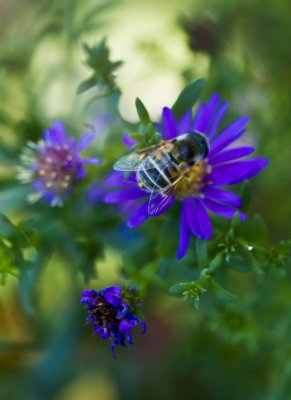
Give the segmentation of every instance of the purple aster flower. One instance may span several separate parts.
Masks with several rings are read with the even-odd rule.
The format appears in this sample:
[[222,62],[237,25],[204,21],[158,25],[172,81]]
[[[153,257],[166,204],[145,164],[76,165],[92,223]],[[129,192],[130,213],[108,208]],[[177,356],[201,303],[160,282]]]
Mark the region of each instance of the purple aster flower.
[[142,333],[146,332],[146,324],[133,313],[132,307],[122,298],[122,288],[119,286],[113,286],[100,291],[92,290],[84,290],[82,295],[81,302],[86,304],[89,315],[86,320],[92,323],[94,328],[94,334],[98,334],[103,339],[108,339],[113,356],[115,356],[115,346],[125,346],[127,343],[133,346],[133,341],[131,335],[131,330],[139,324],[143,329]]
[[42,198],[53,206],[60,206],[65,198],[70,194],[77,180],[82,179],[87,175],[84,169],[84,164],[99,164],[101,161],[95,158],[81,158],[80,153],[87,148],[94,138],[94,133],[84,133],[78,142],[72,138],[68,137],[64,126],[61,121],[54,121],[52,127],[45,131],[43,137],[38,143],[28,142],[21,156],[22,166],[17,167],[18,177],[23,183],[31,183],[33,191],[28,197],[30,202],[34,202]]
[[[189,246],[191,233],[200,239],[209,239],[212,235],[212,226],[208,211],[226,218],[233,218],[238,209],[243,205],[239,196],[222,188],[223,186],[236,184],[253,177],[269,164],[267,158],[243,159],[255,151],[255,148],[234,143],[244,135],[246,126],[249,121],[249,117],[243,116],[236,120],[220,131],[219,126],[228,106],[227,102],[220,102],[219,94],[213,94],[208,102],[200,104],[194,117],[191,110],[186,111],[180,120],[176,121],[172,110],[166,107],[163,109],[162,122],[156,125],[164,140],[171,140],[183,134],[191,132],[198,132],[207,142],[209,149],[207,156],[189,168],[179,183],[174,194],[155,196],[155,200],[151,198],[151,207],[149,207],[149,191],[137,184],[137,172],[132,173],[126,179],[124,173],[117,171],[110,174],[106,181],[108,185],[119,187],[119,190],[110,193],[105,196],[105,203],[117,203],[135,199],[136,206],[132,208],[132,213],[127,222],[128,228],[135,228],[144,222],[151,216],[157,216],[165,212],[177,199],[181,204],[180,235],[177,258],[183,258]],[[246,215],[240,211],[240,219],[245,219]],[[161,206],[155,208],[155,201],[160,202]],[[161,197],[169,196],[161,203]],[[151,213],[151,208],[158,210]],[[141,201],[146,197],[146,201]]]

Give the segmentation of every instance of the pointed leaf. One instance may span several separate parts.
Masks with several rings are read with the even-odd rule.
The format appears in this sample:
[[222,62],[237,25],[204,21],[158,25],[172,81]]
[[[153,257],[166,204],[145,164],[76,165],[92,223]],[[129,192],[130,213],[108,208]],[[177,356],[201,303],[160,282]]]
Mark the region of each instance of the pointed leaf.
[[198,264],[201,269],[207,268],[207,267],[209,263],[207,249],[207,243],[205,240],[201,240],[197,239],[196,242],[196,255]]
[[180,296],[184,293],[185,289],[185,284],[183,283],[180,283],[172,285],[169,289],[169,294],[176,295],[176,296]]
[[183,89],[181,93],[174,104],[172,108],[172,110],[176,118],[176,119],[180,119],[187,110],[192,108],[198,100],[205,85],[206,81],[203,77],[191,83]]
[[88,79],[81,82],[77,90],[77,94],[81,94],[92,88],[96,85],[97,81],[97,78],[94,76],[92,76],[92,77]]
[[145,125],[149,124],[151,122],[149,114],[146,108],[140,99],[137,96],[135,103],[137,112],[141,122]]
[[216,296],[221,300],[224,302],[231,303],[233,303],[232,304],[237,302],[237,298],[230,292],[225,289],[217,282],[213,280],[211,282],[211,289]]

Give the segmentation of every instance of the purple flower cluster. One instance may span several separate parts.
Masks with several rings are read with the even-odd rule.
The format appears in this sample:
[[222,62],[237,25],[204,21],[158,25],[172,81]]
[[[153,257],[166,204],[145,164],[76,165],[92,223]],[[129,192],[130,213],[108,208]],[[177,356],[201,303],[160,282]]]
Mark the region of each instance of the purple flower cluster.
[[[107,179],[107,185],[119,187],[118,191],[111,192],[105,196],[105,203],[118,203],[134,199],[135,205],[131,207],[131,214],[127,224],[129,228],[135,228],[144,222],[151,216],[157,216],[165,212],[178,199],[181,203],[180,235],[177,258],[183,258],[189,246],[191,233],[200,239],[209,239],[212,235],[212,226],[208,211],[226,218],[233,218],[234,214],[241,208],[242,202],[239,196],[222,188],[223,186],[236,184],[253,177],[269,164],[267,158],[242,159],[255,151],[253,147],[240,145],[234,146],[235,142],[244,135],[246,126],[249,121],[249,117],[243,116],[233,122],[219,132],[219,127],[228,106],[227,102],[220,102],[219,94],[214,94],[207,103],[200,104],[194,117],[191,110],[186,111],[180,120],[176,121],[172,110],[168,108],[163,108],[162,122],[157,124],[157,128],[164,140],[171,140],[182,134],[194,131],[198,132],[206,137],[209,147],[209,152],[206,158],[194,165],[181,181],[178,191],[170,200],[164,202],[165,206],[161,208],[155,213],[149,213],[149,192],[138,186],[135,172],[126,178],[123,172],[113,172]],[[242,220],[246,218],[246,214],[239,212]]]
[[82,295],[81,302],[85,304],[90,315],[85,319],[92,323],[94,328],[94,334],[98,334],[103,339],[108,339],[109,341],[111,350],[114,356],[115,346],[125,346],[126,342],[131,345],[133,345],[133,341],[131,335],[131,330],[139,324],[143,329],[143,334],[146,330],[146,324],[134,314],[128,303],[123,300],[122,295],[122,288],[119,286],[113,286],[100,291],[92,290],[84,290]]
[[54,121],[52,127],[45,131],[43,139],[37,143],[28,142],[21,157],[22,162],[22,166],[17,168],[18,174],[18,178],[25,183],[31,182],[33,191],[29,196],[29,201],[34,202],[41,198],[48,202],[53,206],[60,206],[65,198],[70,194],[76,182],[86,176],[84,164],[99,164],[101,161],[95,158],[81,158],[80,153],[88,147],[94,138],[94,133],[84,133],[78,142],[74,139],[68,137],[64,126],[61,121]]
[[[218,129],[228,106],[227,102],[221,102],[219,94],[213,94],[207,103],[201,103],[193,117],[192,110],[186,111],[180,120],[176,120],[173,111],[165,106],[163,110],[161,122],[155,124],[162,138],[162,144],[171,148],[172,140],[184,134],[196,132],[208,149],[193,163],[186,160],[181,168],[176,157],[176,171],[179,175],[174,191],[171,184],[175,175],[165,175],[165,169],[158,169],[159,176],[163,175],[168,183],[167,191],[153,189],[154,197],[138,177],[144,170],[138,171],[139,166],[128,175],[123,172],[112,172],[106,180],[106,189],[101,185],[93,186],[88,194],[88,198],[98,200],[102,197],[106,203],[117,203],[119,212],[130,217],[127,222],[129,228],[138,227],[150,217],[156,217],[164,213],[177,201],[181,204],[180,233],[177,255],[179,259],[185,256],[190,243],[191,233],[200,239],[209,239],[212,235],[212,224],[208,212],[227,218],[233,218],[237,211],[243,221],[247,216],[240,210],[243,202],[238,195],[221,187],[237,184],[253,177],[269,164],[266,158],[244,159],[256,150],[252,147],[236,143],[244,135],[249,118],[245,116],[240,117],[221,130]],[[84,133],[79,141],[68,137],[62,121],[54,121],[53,125],[44,134],[43,140],[36,143],[29,142],[21,157],[22,166],[18,167],[18,176],[21,181],[31,183],[33,192],[29,196],[29,200],[33,202],[41,198],[48,202],[53,206],[59,206],[72,191],[76,182],[86,176],[84,164],[99,164],[101,160],[94,158],[81,158],[80,153],[90,145],[94,137],[94,133]],[[119,286],[114,286],[99,290],[84,290],[80,301],[86,306],[88,313],[86,320],[93,324],[93,333],[108,341],[114,357],[116,346],[134,345],[131,334],[133,328],[140,325],[144,334],[147,325],[135,314],[138,301],[135,291],[126,292]],[[131,148],[135,144],[129,136],[124,136],[124,143]],[[149,169],[156,171],[158,166],[153,158]],[[169,150],[166,166],[171,174],[169,163],[172,155]],[[119,189],[110,192],[112,186]],[[150,174],[146,172],[147,178],[151,178]],[[155,184],[156,180],[152,178],[151,182]],[[174,143],[181,143],[181,138]],[[131,158],[138,156],[131,153]],[[188,135],[194,138],[195,134]]]

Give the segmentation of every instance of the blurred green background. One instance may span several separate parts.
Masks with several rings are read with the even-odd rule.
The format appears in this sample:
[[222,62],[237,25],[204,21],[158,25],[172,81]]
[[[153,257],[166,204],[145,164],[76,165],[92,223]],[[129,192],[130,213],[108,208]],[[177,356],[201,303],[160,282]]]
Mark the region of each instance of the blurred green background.
[[[99,400],[170,399],[184,398],[204,400],[291,400],[290,284],[290,266],[291,176],[290,172],[291,128],[290,98],[291,88],[291,3],[287,1],[221,0],[182,0],[178,2],[162,0],[101,2],[97,0],[0,0],[0,209],[18,228],[16,237],[30,237],[27,243],[14,242],[23,249],[22,258],[15,261],[5,240],[1,241],[0,254],[3,283],[0,289],[0,398],[4,400],[16,399]],[[257,239],[270,248],[283,240],[287,243],[274,248],[275,268],[268,268],[264,276],[249,272],[225,271],[222,278],[227,288],[238,296],[238,304],[224,304],[209,295],[202,299],[199,312],[190,304],[167,294],[154,276],[172,276],[172,281],[193,279],[195,266],[188,260],[179,264],[168,250],[161,250],[159,265],[155,265],[156,247],[163,246],[155,235],[159,226],[154,222],[142,231],[128,232],[111,207],[86,203],[82,195],[92,182],[101,182],[111,168],[112,162],[125,151],[121,141],[122,134],[138,121],[134,105],[137,96],[143,100],[154,120],[159,118],[163,106],[172,104],[184,85],[204,75],[208,81],[203,99],[215,90],[230,102],[229,118],[246,113],[252,117],[246,140],[255,144],[259,154],[270,158],[270,165],[253,183],[250,213],[259,213],[266,222]],[[37,141],[45,129],[57,118],[64,120],[71,133],[78,137],[89,120],[96,126],[97,136],[90,150],[91,155],[104,157],[103,166],[90,169],[88,177],[63,209],[50,209],[46,204],[28,205],[24,199],[29,189],[16,181],[14,170],[24,143],[29,139]],[[85,312],[78,301],[83,288],[101,288],[117,283],[129,277],[148,291],[143,305],[148,331],[144,336],[136,332],[134,348],[117,349],[117,359],[113,360],[107,343],[91,334],[91,327],[84,325]],[[82,48],[83,43],[93,46],[105,37],[110,51],[110,59],[124,62],[115,74],[119,92],[95,88],[81,95],[76,95],[79,83],[90,75]],[[135,268],[124,270],[124,254],[131,254],[136,263]],[[34,260],[34,268],[26,268],[25,260]],[[6,223],[1,221],[0,233],[5,236]],[[160,234],[168,240],[166,230]]]

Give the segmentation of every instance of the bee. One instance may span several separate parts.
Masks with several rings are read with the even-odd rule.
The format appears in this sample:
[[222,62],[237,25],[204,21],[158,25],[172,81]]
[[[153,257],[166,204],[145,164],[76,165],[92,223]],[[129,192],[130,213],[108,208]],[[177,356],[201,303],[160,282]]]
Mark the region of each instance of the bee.
[[151,146],[128,154],[119,159],[113,166],[114,169],[120,171],[137,171],[137,182],[139,187],[150,193],[150,197],[148,207],[148,213],[151,215],[157,213],[167,206],[175,195],[180,181],[195,164],[206,158],[209,151],[209,146],[206,137],[201,133],[196,131],[183,134],[173,139],[162,141],[156,145]]

